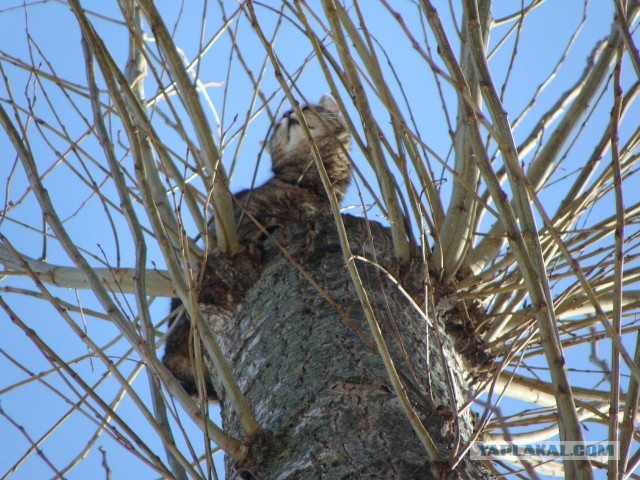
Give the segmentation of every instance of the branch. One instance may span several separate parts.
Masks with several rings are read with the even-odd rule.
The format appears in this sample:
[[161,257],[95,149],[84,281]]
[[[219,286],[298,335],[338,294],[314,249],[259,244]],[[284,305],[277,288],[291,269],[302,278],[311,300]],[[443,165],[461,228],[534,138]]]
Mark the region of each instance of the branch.
[[[613,305],[611,322],[616,336],[621,337],[622,313],[622,291],[624,275],[624,249],[623,245],[625,225],[621,167],[619,143],[619,129],[621,117],[623,95],[620,82],[623,47],[621,43],[617,50],[617,60],[613,74],[613,88],[614,104],[611,114],[611,124],[610,128],[611,142],[611,168],[613,175],[616,223],[614,235],[614,244]],[[611,388],[610,405],[612,414],[609,419],[609,430],[608,441],[619,443],[619,419],[617,413],[620,407],[620,354],[614,347],[611,351]],[[618,477],[621,463],[616,460],[609,460],[608,474],[610,478]],[[622,13],[617,9],[618,16]],[[619,2],[615,2],[618,8]]]
[[[136,305],[146,343],[155,345],[155,330],[150,316],[144,273],[146,262],[146,244],[139,221],[129,198],[129,190],[125,184],[112,151],[105,147],[105,151],[110,158],[110,165],[129,227],[136,245]],[[148,67],[142,53],[143,45],[140,41],[142,37],[142,16],[139,9],[128,4],[122,5],[123,15],[127,20],[130,29],[129,40],[129,55],[125,75],[140,106],[144,105],[144,81]],[[175,440],[170,426],[157,375],[149,365],[147,374],[155,419],[164,436],[163,446],[173,474],[177,480],[187,480],[186,471],[190,466],[182,455],[176,455]],[[154,198],[160,200],[160,206],[164,207],[166,216],[172,223],[168,227],[177,233],[179,230],[171,211],[166,212],[167,207],[166,198],[154,159],[151,143],[144,132],[144,128],[140,128],[137,138],[141,146],[142,160],[146,164],[143,169],[135,168],[138,179],[143,173]],[[103,146],[107,144],[107,131],[102,122],[99,110],[97,86],[94,78],[91,51],[84,41],[83,44],[87,58],[87,68],[93,103],[96,127],[99,131]]]
[[[502,371],[497,377],[493,390],[500,393],[504,390],[505,395],[512,398],[535,404],[541,407],[555,407],[556,403],[553,384],[536,378],[532,378],[506,371]],[[607,402],[609,398],[609,392],[605,391],[601,391],[585,388],[573,387],[572,392],[577,401],[577,405],[581,405],[587,402]],[[483,391],[488,391],[490,384]]]
[[618,29],[622,36],[623,41],[637,76],[640,80],[640,55],[638,49],[635,44],[629,26],[634,22],[634,18],[637,13],[637,8],[626,12],[622,0],[613,0],[616,13],[615,18],[615,22],[618,26]]
[[[556,393],[561,429],[561,440],[583,441],[583,437],[578,420],[556,328],[552,301],[544,265],[541,258],[539,240],[517,156],[517,150],[512,137],[509,124],[490,75],[484,52],[476,2],[468,0],[470,43],[484,98],[494,122],[495,134],[507,166],[511,186],[514,192],[519,219],[522,226],[522,232],[518,227],[514,214],[496,178],[480,136],[475,112],[468,117],[470,134],[476,159],[498,209],[503,222],[533,303],[537,309],[536,316],[539,325],[552,378],[557,389]],[[467,102],[469,88],[454,55],[436,11],[429,0],[421,0],[429,23],[435,35],[447,68],[458,85],[459,91],[467,94],[459,94],[459,102]],[[564,462],[568,474],[577,474],[576,478],[591,478],[589,463],[583,461],[578,463]]]
[[[531,135],[520,147],[519,153],[523,154],[534,138],[551,118],[551,113],[563,107],[563,103],[575,95],[575,99],[539,153],[532,162],[527,173],[527,178],[537,192],[541,189],[549,177],[561,148],[567,141],[571,132],[578,124],[591,103],[615,59],[615,47],[620,41],[620,32],[614,28],[607,40],[596,45],[583,73],[584,79],[579,79],[575,86],[567,92],[563,96],[549,111],[534,129]],[[498,255],[506,242],[500,222],[496,222],[491,228],[489,233],[468,256],[465,263],[477,274],[492,260]],[[640,11],[637,2],[627,15],[632,23]],[[606,134],[596,151],[603,151],[608,146]],[[630,91],[624,98],[624,105],[630,104],[634,95]],[[565,197],[565,201],[571,201],[577,194],[573,188],[571,193]],[[590,170],[584,169],[579,178],[585,181]]]
[[328,19],[342,64],[345,68],[345,72],[348,83],[347,87],[351,92],[362,121],[370,153],[370,160],[375,171],[388,214],[396,258],[403,264],[409,262],[410,256],[405,218],[399,206],[395,188],[396,183],[385,161],[381,149],[377,126],[357,70],[349,52],[347,41],[343,33],[338,11],[331,2],[323,1],[323,6]]
[[[462,264],[473,239],[472,231],[475,225],[478,205],[477,196],[480,174],[479,170],[473,158],[473,148],[469,140],[468,129],[466,119],[468,115],[468,106],[462,102],[458,102],[458,125],[454,140],[455,168],[453,175],[454,182],[450,201],[441,231],[432,256],[437,268],[443,270],[444,280],[449,280],[453,278]],[[461,63],[463,67],[463,74],[470,88],[470,95],[475,103],[475,108],[479,110],[481,97],[477,75],[471,57],[468,38],[469,34],[467,23],[468,12],[465,7],[463,18],[463,37],[461,41]],[[489,37],[490,11],[490,2],[483,1],[481,27],[485,48]]]
[[213,179],[210,187],[212,195],[218,245],[221,250],[228,253],[236,251],[239,247],[232,203],[227,180],[221,160],[221,156],[213,140],[210,125],[199,101],[197,90],[188,75],[171,36],[154,4],[151,0],[138,0],[152,30],[158,46],[162,52],[172,78],[176,82],[181,99],[191,121],[203,153],[203,157],[206,161]]
[[[88,279],[78,268],[55,265],[21,254],[17,258],[6,245],[0,243],[0,265],[4,266],[3,275],[24,276],[29,276],[29,272],[21,266],[24,261],[41,282],[63,288],[80,289],[91,289]],[[109,292],[130,294],[135,293],[135,282],[136,270],[131,268],[92,268],[98,281]],[[145,270],[146,291],[148,295],[170,297],[176,296],[176,294],[168,272],[163,270]],[[0,240],[5,243],[3,235]]]
[[[586,78],[578,81],[574,87],[563,95],[535,127],[531,135],[521,146],[522,152],[518,150],[518,154],[524,154],[535,137],[541,134],[541,130],[557,113],[558,109],[562,109],[567,100],[575,96],[571,105],[563,115],[558,125],[545,143],[540,152],[532,161],[527,172],[527,178],[536,191],[540,190],[547,180],[551,173],[559,152],[568,139],[570,134],[579,123],[603,81],[608,70],[613,62],[615,50],[613,46],[616,39],[609,37],[604,46],[600,43],[595,47],[593,56],[598,58],[592,66],[590,58],[585,69]],[[499,254],[507,240],[501,236],[505,233],[499,221],[490,228],[489,233],[467,257],[465,264],[476,274]]]

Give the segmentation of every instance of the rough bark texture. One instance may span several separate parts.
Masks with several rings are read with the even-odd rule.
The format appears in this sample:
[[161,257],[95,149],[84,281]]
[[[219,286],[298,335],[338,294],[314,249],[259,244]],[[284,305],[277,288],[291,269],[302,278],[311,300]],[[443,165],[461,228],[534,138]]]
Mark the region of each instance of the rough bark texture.
[[[251,457],[242,465],[227,457],[227,478],[294,479],[379,478],[383,479],[490,478],[481,464],[465,460],[448,476],[448,465],[431,463],[407,419],[393,390],[380,357],[375,350],[362,308],[349,278],[331,219],[321,218],[313,224],[289,225],[274,232],[274,239],[283,244],[301,266],[337,304],[341,311],[329,303],[280,250],[271,238],[262,243],[260,256],[261,270],[229,321],[228,315],[218,316],[219,307],[204,302],[211,299],[204,290],[201,297],[208,321],[217,335],[241,389],[247,397],[259,423],[269,433],[253,442]],[[445,363],[452,367],[458,404],[464,401],[465,366],[441,327],[439,336],[444,344],[444,358],[433,331],[381,271],[359,261],[360,273],[397,367],[401,371],[413,402],[433,438],[446,457],[456,439],[454,426],[455,410],[447,386]],[[376,261],[402,282],[405,288],[418,297],[424,289],[423,269],[419,264],[401,271],[393,259],[389,231],[377,224],[346,215],[345,219],[352,252]],[[233,435],[242,438],[242,433],[231,408],[226,407],[220,385],[215,386],[221,394],[224,427]],[[471,415],[467,413],[459,417],[460,443],[464,445],[473,428]],[[456,304],[450,300],[440,306],[439,314],[450,315]]]

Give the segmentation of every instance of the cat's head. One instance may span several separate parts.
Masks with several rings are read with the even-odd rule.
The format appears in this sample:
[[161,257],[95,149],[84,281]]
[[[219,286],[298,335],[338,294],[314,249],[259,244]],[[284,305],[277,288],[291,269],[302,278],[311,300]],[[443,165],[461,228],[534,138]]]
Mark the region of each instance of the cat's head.
[[[345,122],[340,114],[338,106],[333,98],[324,94],[316,105],[309,105],[302,107],[302,113],[311,135],[319,149],[323,159],[333,151],[349,149],[350,136]],[[312,158],[310,143],[298,116],[293,109],[284,114],[282,118],[276,125],[272,134],[267,143],[267,148],[272,160],[273,169],[276,174],[284,168],[289,168],[294,161],[300,161],[306,158]]]

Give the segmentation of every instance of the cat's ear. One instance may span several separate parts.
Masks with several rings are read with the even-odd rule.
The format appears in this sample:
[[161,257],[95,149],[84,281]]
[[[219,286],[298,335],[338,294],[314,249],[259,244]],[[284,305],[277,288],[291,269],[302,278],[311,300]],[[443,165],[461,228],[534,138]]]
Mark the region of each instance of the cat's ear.
[[319,101],[319,105],[332,113],[339,114],[339,108],[336,102],[332,96],[328,94],[323,94]]

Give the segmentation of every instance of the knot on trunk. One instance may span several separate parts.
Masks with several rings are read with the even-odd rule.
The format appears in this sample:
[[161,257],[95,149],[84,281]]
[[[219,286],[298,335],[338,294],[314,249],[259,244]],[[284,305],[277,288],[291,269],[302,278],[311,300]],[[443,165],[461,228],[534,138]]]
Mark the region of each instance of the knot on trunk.
[[233,254],[226,254],[216,249],[210,252],[207,256],[199,297],[199,303],[218,306],[230,311],[234,311],[242,301],[247,291],[256,283],[262,272],[262,251],[256,244],[248,244],[241,251]]
[[256,432],[253,436],[244,438],[243,442],[247,448],[247,454],[242,460],[238,460],[235,466],[237,475],[242,479],[249,480],[258,478],[259,466],[264,463],[266,458],[267,459],[278,451],[275,447],[277,441],[271,431],[262,429]]

